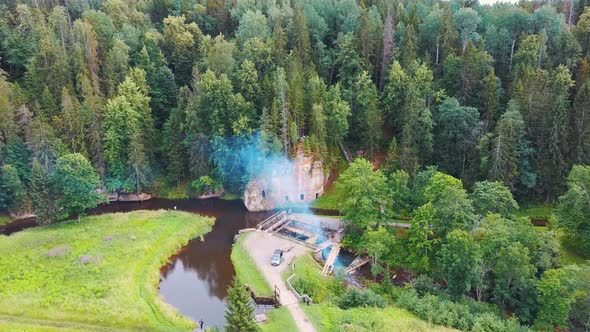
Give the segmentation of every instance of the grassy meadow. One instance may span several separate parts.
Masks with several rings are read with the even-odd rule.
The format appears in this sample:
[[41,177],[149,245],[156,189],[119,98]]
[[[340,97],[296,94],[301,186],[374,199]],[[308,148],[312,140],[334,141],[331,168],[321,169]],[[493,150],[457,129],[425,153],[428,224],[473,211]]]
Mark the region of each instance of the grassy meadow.
[[170,256],[191,239],[201,236],[210,231],[214,223],[213,219],[176,211],[138,211],[87,217],[81,220],[25,230],[9,237],[0,236],[0,304],[0,330],[46,331],[59,330],[115,330],[171,331],[190,330],[194,323],[178,314],[175,309],[163,302],[158,293],[160,270]]

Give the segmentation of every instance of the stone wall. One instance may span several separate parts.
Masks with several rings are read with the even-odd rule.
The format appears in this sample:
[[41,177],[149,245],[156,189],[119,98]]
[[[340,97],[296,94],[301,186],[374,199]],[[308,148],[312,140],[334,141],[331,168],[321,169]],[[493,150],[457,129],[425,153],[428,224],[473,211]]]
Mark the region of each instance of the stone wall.
[[244,201],[246,208],[250,211],[266,211],[271,210],[289,205],[293,205],[303,203],[308,203],[323,194],[325,178],[323,166],[322,162],[304,154],[300,149],[291,163],[286,164],[285,169],[266,170],[262,169],[261,175],[249,182],[244,193]]

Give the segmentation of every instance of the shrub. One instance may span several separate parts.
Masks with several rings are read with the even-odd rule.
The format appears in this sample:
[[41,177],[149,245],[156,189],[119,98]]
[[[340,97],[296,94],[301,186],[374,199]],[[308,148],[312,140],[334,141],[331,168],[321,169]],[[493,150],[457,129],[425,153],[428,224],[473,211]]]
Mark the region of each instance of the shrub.
[[412,286],[419,296],[423,296],[427,294],[431,294],[435,295],[439,294],[439,290],[437,286],[434,282],[433,279],[425,275],[420,275],[412,281]]
[[433,324],[446,326],[468,331],[475,330],[484,332],[491,331],[509,331],[514,332],[529,331],[526,327],[521,326],[515,319],[503,319],[498,310],[495,306],[489,304],[466,299],[460,302],[454,302],[444,298],[440,295],[427,294],[420,298],[415,288],[398,289],[392,294],[396,305],[413,313],[421,319]]
[[309,296],[317,303],[322,302],[326,298],[328,294],[328,290],[324,283],[311,275],[307,275],[300,277],[296,277],[292,284],[299,294],[303,295],[305,294]]
[[345,293],[341,299],[338,306],[342,309],[348,309],[356,307],[375,307],[384,308],[387,304],[384,298],[377,294],[371,290],[361,290],[354,288],[349,288]]

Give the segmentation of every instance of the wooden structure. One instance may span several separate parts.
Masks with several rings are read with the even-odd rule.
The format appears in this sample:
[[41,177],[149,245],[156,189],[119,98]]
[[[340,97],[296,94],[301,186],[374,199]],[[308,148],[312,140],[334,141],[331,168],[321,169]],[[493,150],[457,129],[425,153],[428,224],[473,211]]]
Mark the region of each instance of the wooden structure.
[[362,256],[358,256],[346,267],[345,274],[350,274],[359,268],[368,263],[371,261],[371,257]]
[[324,242],[320,244],[319,244],[315,251],[315,253],[316,253],[320,252],[329,247],[333,245],[333,242],[329,240],[328,240]]
[[331,250],[327,257],[326,261],[322,270],[322,274],[327,275],[331,274],[334,268],[334,264],[338,256],[340,249],[340,245],[341,244],[337,243],[333,245]]
[[275,226],[277,223],[281,224],[286,221],[287,217],[286,211],[282,210],[272,215],[260,223],[258,224],[257,229],[262,231],[266,231],[270,228]]

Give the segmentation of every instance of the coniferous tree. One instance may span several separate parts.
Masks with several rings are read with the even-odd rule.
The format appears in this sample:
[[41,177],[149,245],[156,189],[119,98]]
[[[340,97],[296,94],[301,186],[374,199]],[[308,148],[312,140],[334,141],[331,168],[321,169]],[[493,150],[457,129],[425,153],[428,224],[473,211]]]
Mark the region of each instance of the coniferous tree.
[[244,284],[235,276],[228,290],[227,305],[227,309],[225,315],[226,323],[225,330],[228,332],[253,332],[259,330],[254,318],[254,308],[252,305],[252,301],[248,293]]
[[58,211],[55,200],[56,193],[53,186],[50,176],[39,161],[35,159],[32,166],[32,174],[30,195],[33,209],[36,215],[36,221],[40,224],[49,224],[56,218]]
[[25,187],[19,176],[17,169],[10,164],[6,164],[0,168],[1,176],[2,180],[0,182],[2,186],[1,191],[3,191],[5,205],[10,210],[18,213],[28,210],[30,204]]
[[522,183],[526,186],[530,185],[530,179],[534,183],[535,176],[528,165],[531,151],[525,138],[525,125],[518,108],[518,104],[513,100],[511,100],[506,111],[500,118],[496,127],[496,131],[491,141],[488,155],[484,157],[483,163],[488,170],[488,177],[492,180],[496,180],[501,181],[510,188],[514,190],[517,183],[523,179]]

